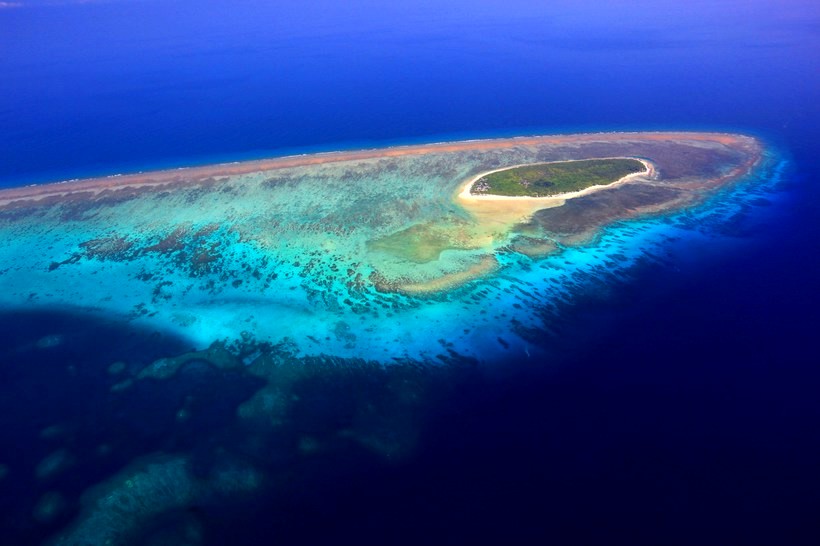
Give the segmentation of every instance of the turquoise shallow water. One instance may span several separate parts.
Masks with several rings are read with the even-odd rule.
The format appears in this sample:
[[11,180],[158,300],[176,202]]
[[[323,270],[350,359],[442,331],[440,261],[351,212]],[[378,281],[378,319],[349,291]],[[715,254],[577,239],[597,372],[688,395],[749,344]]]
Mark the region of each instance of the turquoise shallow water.
[[[143,197],[88,207],[69,203],[5,223],[0,248],[2,262],[0,302],[5,308],[60,309],[126,318],[138,326],[160,330],[187,340],[192,348],[202,350],[216,341],[285,344],[301,356],[329,356],[389,362],[408,359],[432,362],[454,355],[488,361],[536,356],[558,330],[562,310],[571,307],[577,295],[628,282],[630,268],[644,261],[661,259],[670,244],[714,249],[734,215],[754,203],[769,184],[775,184],[784,165],[771,151],[753,173],[693,209],[645,216],[608,225],[589,243],[568,245],[555,238],[561,250],[545,257],[530,257],[510,249],[515,236],[505,227],[479,225],[451,199],[460,182],[489,165],[517,164],[541,153],[536,149],[516,148],[482,153],[469,152],[331,163],[304,171],[297,167],[215,180],[207,187],[148,193]],[[436,259],[419,261],[372,246],[373,240],[405,231],[409,226],[455,233]],[[488,259],[497,264],[495,272],[427,294],[385,292],[373,286],[373,278],[414,278],[422,281],[460,272]],[[408,238],[402,248],[416,244]]]

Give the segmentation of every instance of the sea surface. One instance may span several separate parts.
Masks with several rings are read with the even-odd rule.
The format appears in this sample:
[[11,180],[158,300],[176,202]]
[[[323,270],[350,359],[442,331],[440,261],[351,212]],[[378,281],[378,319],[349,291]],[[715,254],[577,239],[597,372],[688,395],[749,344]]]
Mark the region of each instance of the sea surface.
[[[611,227],[596,244],[566,255],[579,286],[562,306],[545,354],[486,366],[464,363],[431,369],[358,367],[345,371],[324,362],[280,373],[289,393],[287,416],[275,431],[237,419],[237,408],[262,387],[262,380],[234,369],[192,362],[171,379],[140,381],[118,396],[110,391],[122,374],[190,349],[186,341],[115,317],[88,316],[65,309],[10,309],[0,315],[0,544],[29,544],[134,522],[126,514],[140,514],[145,527],[128,535],[138,544],[491,543],[816,544],[820,538],[820,397],[816,343],[820,297],[820,189],[820,9],[805,0],[734,2],[492,2],[258,2],[174,1],[22,2],[19,7],[0,2],[0,184],[5,187],[101,175],[301,153],[476,138],[589,131],[698,130],[738,132],[758,136],[769,150],[770,166],[744,185],[727,189],[696,209]],[[89,509],[129,489],[167,509],[155,515],[147,505],[128,504],[121,512]],[[632,249],[634,259],[610,272],[594,258],[606,244]],[[109,369],[114,362],[127,362],[126,372]]]

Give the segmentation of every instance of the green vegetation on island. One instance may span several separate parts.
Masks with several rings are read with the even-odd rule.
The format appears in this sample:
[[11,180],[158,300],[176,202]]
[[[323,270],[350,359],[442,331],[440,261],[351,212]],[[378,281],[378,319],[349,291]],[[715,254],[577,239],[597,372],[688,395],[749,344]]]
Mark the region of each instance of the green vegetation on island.
[[558,194],[577,191],[596,185],[606,185],[616,181],[627,175],[645,171],[644,163],[635,159],[623,158],[568,161],[537,164],[510,168],[488,174],[476,180],[471,189],[472,194],[479,195],[547,197]]

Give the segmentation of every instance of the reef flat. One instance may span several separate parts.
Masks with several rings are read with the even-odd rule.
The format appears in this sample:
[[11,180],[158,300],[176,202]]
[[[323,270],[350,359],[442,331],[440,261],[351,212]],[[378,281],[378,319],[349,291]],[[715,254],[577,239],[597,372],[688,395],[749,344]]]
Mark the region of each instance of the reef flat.
[[[5,308],[71,308],[126,317],[150,327],[171,331],[203,350],[217,341],[253,340],[266,343],[286,343],[295,354],[365,358],[380,361],[402,358],[434,359],[442,354],[487,355],[506,350],[529,350],[526,330],[544,327],[542,307],[554,304],[555,286],[542,275],[524,274],[536,267],[555,269],[543,257],[564,255],[568,248],[589,243],[608,225],[631,218],[664,213],[699,203],[714,191],[751,173],[765,153],[757,139],[741,135],[706,133],[603,133],[471,141],[310,155],[137,174],[10,189],[0,193],[0,304]],[[629,174],[611,184],[537,198],[469,194],[470,184],[488,172],[526,164],[628,157],[644,163],[646,171]]]

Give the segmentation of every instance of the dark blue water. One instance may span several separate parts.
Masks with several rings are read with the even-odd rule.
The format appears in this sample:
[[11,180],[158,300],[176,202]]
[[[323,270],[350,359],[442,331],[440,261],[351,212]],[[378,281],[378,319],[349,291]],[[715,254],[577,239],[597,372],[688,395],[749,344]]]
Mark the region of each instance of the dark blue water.
[[[634,270],[632,282],[604,296],[592,294],[567,317],[550,363],[509,363],[509,370],[473,378],[428,409],[415,456],[394,466],[352,449],[292,464],[290,484],[248,504],[204,508],[208,543],[361,543],[517,543],[812,544],[820,538],[815,509],[820,503],[820,372],[816,364],[820,266],[818,214],[820,169],[820,13],[813,2],[602,2],[577,8],[574,2],[369,2],[217,2],[149,1],[53,4],[0,9],[0,183],[6,186],[107,173],[308,151],[459,138],[584,130],[677,129],[735,130],[761,135],[790,160],[790,168],[771,205],[746,210],[731,227],[733,240],[719,251],[691,249]],[[102,365],[118,358],[148,362],[154,350],[179,352],[183,343],[118,325],[76,322],[78,330],[103,333],[108,341],[58,347],[59,371],[27,353],[3,353],[3,456],[25,460],[0,485],[6,508],[42,493],[17,477],[48,452],[36,432],[66,412],[81,427],[73,433],[78,446],[114,438],[114,456],[101,466],[79,464],[60,485],[68,498],[123,466],[129,458],[159,450],[207,451],[210,440],[236,434],[223,417],[255,388],[246,378],[210,375],[134,393],[124,408],[106,396],[110,381]],[[208,442],[182,434],[169,414],[192,384],[208,399],[212,382],[219,380],[229,394],[194,427]],[[40,540],[71,519],[78,509],[72,502],[62,517],[40,528],[9,508],[0,536],[10,543]],[[34,319],[2,316],[4,336],[18,348],[72,319],[56,315]],[[65,375],[70,357],[89,363],[78,376]],[[131,443],[111,431],[124,426]]]
[[814,98],[818,88],[816,11],[810,2],[794,2],[790,10],[770,2],[685,6],[673,1],[632,6],[626,3],[583,8],[571,2],[450,2],[445,8],[434,2],[280,2],[242,1],[233,3],[149,0],[0,10],[0,128],[0,180],[7,184],[280,153],[456,137],[576,130],[697,128],[732,129],[788,135],[799,140],[811,131],[819,112]]

